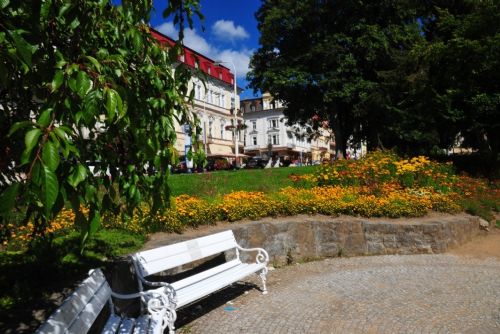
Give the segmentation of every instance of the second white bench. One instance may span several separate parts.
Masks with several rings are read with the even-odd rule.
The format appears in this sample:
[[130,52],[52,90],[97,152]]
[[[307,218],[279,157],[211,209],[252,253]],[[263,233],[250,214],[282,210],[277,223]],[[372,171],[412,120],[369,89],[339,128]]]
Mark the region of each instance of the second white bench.
[[[176,319],[176,310],[192,303],[231,284],[236,282],[251,274],[258,273],[263,282],[263,294],[267,293],[266,283],[267,267],[269,260],[268,252],[261,248],[246,249],[239,246],[232,231],[228,230],[216,234],[137,253],[132,256],[140,291],[144,291],[144,286],[155,287],[168,295],[170,301],[169,306],[170,320],[168,326],[171,334],[175,333],[174,323]],[[149,282],[146,277],[198,260],[231,250],[235,251],[235,258],[223,264],[194,275],[172,283],[162,282]],[[245,263],[240,260],[240,251],[256,252],[256,261],[252,263]]]

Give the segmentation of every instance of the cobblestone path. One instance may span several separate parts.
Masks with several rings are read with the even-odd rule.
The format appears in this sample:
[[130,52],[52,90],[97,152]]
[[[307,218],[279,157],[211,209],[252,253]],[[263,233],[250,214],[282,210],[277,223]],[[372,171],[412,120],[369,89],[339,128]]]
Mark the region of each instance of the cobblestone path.
[[[429,255],[381,256],[330,259],[292,266],[270,271],[268,279],[269,294],[263,296],[253,285],[238,285],[218,293],[199,304],[187,308],[179,314],[179,333],[225,333],[261,334],[298,333],[461,333],[473,334],[500,333],[500,260],[492,258],[480,259],[447,254]],[[249,279],[253,283],[260,286],[259,279]]]

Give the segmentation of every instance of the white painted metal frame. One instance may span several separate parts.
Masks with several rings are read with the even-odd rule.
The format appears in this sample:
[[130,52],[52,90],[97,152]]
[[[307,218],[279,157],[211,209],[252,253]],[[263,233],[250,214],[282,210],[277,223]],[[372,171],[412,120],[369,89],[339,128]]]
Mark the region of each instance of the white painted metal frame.
[[[74,334],[87,333],[107,303],[110,309],[110,315],[102,331],[106,334],[146,333],[151,334],[161,334],[170,322],[168,310],[169,299],[163,292],[154,290],[130,294],[121,294],[113,292],[100,269],[89,271],[89,276],[64,302],[47,320],[36,332],[36,334],[49,334],[70,333]],[[135,319],[131,318],[123,318],[116,315],[112,297],[119,299],[147,298],[147,308],[148,314]]]
[[[190,304],[235,282],[251,274],[259,274],[263,284],[262,294],[267,294],[266,279],[268,271],[267,267],[269,260],[269,254],[262,248],[244,248],[238,245],[232,231],[228,230],[223,232],[138,253],[132,255],[132,261],[137,275],[139,291],[144,291],[144,286],[157,287],[156,291],[161,291],[169,297],[169,328],[170,334],[175,334],[176,310]],[[146,277],[213,255],[230,250],[234,250],[236,255],[235,259],[192,276],[173,283],[148,281]],[[240,252],[256,252],[255,263],[243,263],[240,259]]]

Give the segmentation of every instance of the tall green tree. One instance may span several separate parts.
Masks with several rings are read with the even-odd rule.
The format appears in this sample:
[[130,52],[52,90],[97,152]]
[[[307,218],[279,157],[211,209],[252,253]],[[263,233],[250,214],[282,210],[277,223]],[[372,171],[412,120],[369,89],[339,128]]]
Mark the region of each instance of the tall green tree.
[[393,51],[397,49],[406,52],[411,41],[419,36],[415,10],[405,1],[314,1],[270,0],[264,2],[256,15],[261,36],[260,47],[251,59],[251,71],[248,77],[252,88],[270,92],[275,98],[285,101],[285,112],[290,122],[306,122],[311,119],[317,126],[328,120],[334,134],[339,154],[345,154],[348,139],[353,135],[364,136],[362,128],[368,117],[375,121],[381,119],[369,109],[377,99],[377,95],[381,91],[379,73],[394,68]]
[[422,59],[429,64],[428,74],[429,78],[429,85],[432,89],[431,101],[439,102],[441,112],[449,115],[448,126],[455,128],[457,136],[463,138],[465,146],[497,154],[500,148],[500,2],[493,0],[463,0],[450,2],[444,1],[433,1],[430,6],[424,7],[423,27],[428,47],[421,50]]
[[[149,203],[154,211],[169,205],[167,174],[175,140],[174,119],[184,123],[192,120],[187,108],[189,71],[181,65],[173,68],[182,49],[180,44],[172,48],[163,47],[153,39],[147,25],[152,4],[150,0],[124,1],[117,7],[107,0],[36,0],[18,1],[0,0],[0,227],[2,239],[9,236],[8,223],[34,222],[36,235],[42,234],[48,222],[69,202],[76,214],[76,224],[83,232],[84,239],[98,228],[101,218],[106,212],[131,214],[142,202]],[[164,15],[173,14],[182,31],[184,22],[192,24],[192,15],[199,12],[198,0],[168,1]],[[146,166],[154,166],[156,173],[150,177],[146,173]],[[98,162],[92,174],[89,167],[94,162]],[[88,215],[83,215],[82,206],[89,209]]]

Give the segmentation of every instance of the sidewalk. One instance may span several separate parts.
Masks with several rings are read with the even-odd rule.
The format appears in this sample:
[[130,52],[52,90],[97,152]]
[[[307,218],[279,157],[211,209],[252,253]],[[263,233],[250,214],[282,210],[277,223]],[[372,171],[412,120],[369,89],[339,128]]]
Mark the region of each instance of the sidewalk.
[[[494,239],[476,240],[451,254],[429,255],[379,256],[329,259],[303,264],[294,265],[270,271],[268,281],[269,295],[263,295],[251,284],[239,284],[216,294],[200,303],[179,312],[178,333],[249,333],[459,333],[500,333],[500,253],[496,253],[499,234]],[[484,249],[488,242],[493,245],[490,252],[499,256],[493,257]],[[257,278],[249,281],[259,287],[260,283]],[[464,257],[463,251],[467,254],[487,256]]]

